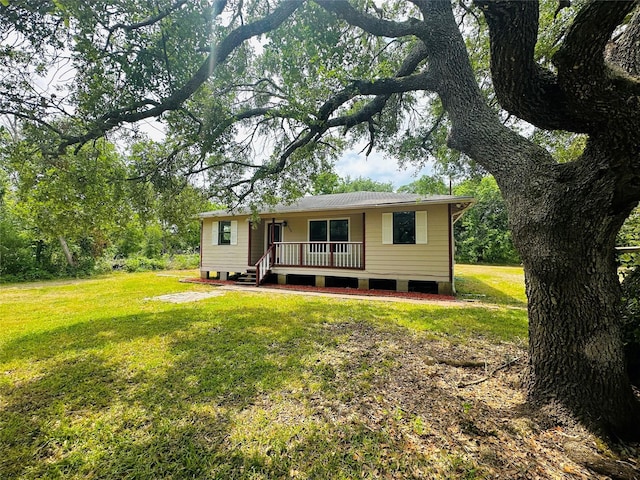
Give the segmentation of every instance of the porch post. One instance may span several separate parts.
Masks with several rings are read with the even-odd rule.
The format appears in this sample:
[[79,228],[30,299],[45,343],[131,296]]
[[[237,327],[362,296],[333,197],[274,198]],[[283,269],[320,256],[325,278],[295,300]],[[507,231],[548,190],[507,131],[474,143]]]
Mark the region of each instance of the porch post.
[[252,261],[251,257],[252,249],[252,233],[253,227],[252,229],[253,222],[249,221],[248,224],[249,231],[248,234],[248,257],[247,264],[248,266],[252,266]]
[[362,244],[361,257],[362,255],[361,262],[361,269],[365,271],[365,265],[366,257],[365,253],[366,239],[366,221],[365,212],[363,212],[362,215]]
[[270,238],[269,242],[271,246],[274,242],[275,234],[275,218],[272,218],[272,225],[270,234]]
[[329,242],[330,258],[330,267],[333,268],[334,266],[334,244],[330,243]]

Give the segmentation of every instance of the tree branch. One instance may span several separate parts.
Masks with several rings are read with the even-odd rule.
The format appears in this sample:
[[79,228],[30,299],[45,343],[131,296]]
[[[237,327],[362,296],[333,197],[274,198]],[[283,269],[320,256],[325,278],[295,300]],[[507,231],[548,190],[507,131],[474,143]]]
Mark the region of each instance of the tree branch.
[[640,8],[638,8],[629,23],[624,33],[617,38],[611,48],[607,59],[610,60],[629,74],[640,79]]
[[421,22],[416,19],[410,19],[404,22],[398,22],[385,20],[357,10],[346,0],[315,0],[317,4],[341,18],[351,25],[356,26],[364,30],[373,35],[390,38],[407,36],[417,34],[416,28]]
[[582,7],[571,25],[559,50],[553,58],[554,63],[557,67],[560,79],[567,74],[572,77],[583,76],[591,78],[595,75],[601,76],[605,67],[604,58],[604,50],[614,30],[637,5],[637,0],[621,0],[613,2],[602,2],[594,1]]
[[557,75],[539,65],[535,60],[534,51],[538,33],[538,1],[515,2],[506,0],[474,0],[483,11],[489,27],[491,42],[491,69],[494,88],[501,106],[510,113],[542,129],[558,129],[581,133],[590,133],[601,130],[604,124],[638,115],[639,101],[630,101],[640,96],[640,82],[630,82],[606,66],[604,60],[604,51],[613,31],[638,2],[632,1],[609,2],[596,1],[583,5],[571,26],[560,49],[553,59],[558,71]]
[[152,25],[162,20],[186,4],[188,0],[179,0],[165,10],[152,17],[140,22],[129,24],[118,23],[112,26],[107,28],[108,34],[103,51],[106,51],[110,43],[111,38],[116,30],[120,29],[129,32],[148,26]]
[[538,1],[514,2],[510,1],[475,0],[476,5],[483,11],[490,33],[491,70],[494,89],[502,107],[510,113],[543,129],[562,129],[578,132],[586,132],[589,128],[581,118],[577,118],[571,111],[568,99],[560,87],[554,74],[538,65],[533,57],[538,33]]
[[232,52],[236,48],[248,39],[278,28],[305,0],[292,0],[284,2],[270,14],[261,19],[249,24],[241,26],[235,29],[216,46],[202,64],[196,73],[179,89],[153,107],[145,110],[138,110],[142,103],[152,101],[139,102],[132,106],[106,113],[87,130],[83,135],[67,137],[60,147],[61,152],[69,145],[82,144],[101,136],[108,131],[123,123],[133,123],[141,120],[160,116],[164,112],[178,109],[211,75],[218,65],[224,62]]

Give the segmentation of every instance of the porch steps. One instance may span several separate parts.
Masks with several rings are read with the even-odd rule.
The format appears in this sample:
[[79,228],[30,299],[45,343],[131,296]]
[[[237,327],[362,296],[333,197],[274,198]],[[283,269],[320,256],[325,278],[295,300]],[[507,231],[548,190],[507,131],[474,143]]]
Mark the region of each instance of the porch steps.
[[245,273],[239,275],[235,282],[236,285],[251,286],[256,286],[256,269],[253,267],[249,267]]

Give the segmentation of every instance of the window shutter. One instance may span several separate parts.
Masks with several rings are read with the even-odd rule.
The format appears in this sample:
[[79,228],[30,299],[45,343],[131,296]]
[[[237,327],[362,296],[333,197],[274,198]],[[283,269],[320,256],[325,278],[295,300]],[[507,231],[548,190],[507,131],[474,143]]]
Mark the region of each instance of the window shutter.
[[230,244],[233,245],[237,245],[238,221],[231,221],[231,233]]
[[415,219],[416,223],[416,244],[428,244],[427,225],[427,211],[416,211],[416,215]]
[[382,213],[382,244],[393,244],[393,213]]
[[219,231],[219,222],[215,221],[212,224],[212,245],[218,245]]

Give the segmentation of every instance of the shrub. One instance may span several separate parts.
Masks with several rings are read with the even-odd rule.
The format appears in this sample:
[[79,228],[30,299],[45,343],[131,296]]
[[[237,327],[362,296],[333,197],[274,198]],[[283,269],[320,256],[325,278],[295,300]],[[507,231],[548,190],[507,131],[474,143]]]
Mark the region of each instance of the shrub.
[[127,272],[136,272],[152,270],[162,270],[168,268],[169,263],[167,258],[158,258],[152,259],[141,256],[134,257],[128,258],[124,261],[124,267]]
[[199,254],[182,254],[174,255],[170,258],[169,263],[169,269],[181,270],[198,268],[200,259]]

